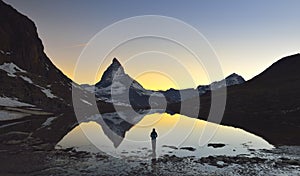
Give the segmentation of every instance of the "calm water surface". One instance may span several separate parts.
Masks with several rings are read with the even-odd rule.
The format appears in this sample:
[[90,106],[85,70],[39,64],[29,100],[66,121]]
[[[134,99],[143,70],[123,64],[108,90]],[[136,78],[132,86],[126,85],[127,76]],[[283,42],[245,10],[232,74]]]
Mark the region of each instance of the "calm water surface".
[[[250,154],[249,149],[270,149],[274,147],[263,139],[241,129],[209,123],[204,121],[177,114],[173,115],[156,113],[138,117],[134,120],[136,124],[131,126],[114,116],[118,116],[115,112],[102,117],[109,119],[108,121],[98,120],[80,124],[70,132],[58,143],[57,148],[62,148],[75,147],[77,150],[93,152],[97,152],[101,151],[117,157],[126,157],[149,158],[152,153],[151,148],[150,133],[154,127],[158,133],[157,144],[157,156],[166,155],[186,156],[205,157],[211,155],[225,155],[229,156],[243,154]],[[207,143],[218,143],[227,144],[223,147],[219,148],[208,147]],[[190,147],[187,149],[194,149],[194,151],[183,149],[179,149],[183,147]]]

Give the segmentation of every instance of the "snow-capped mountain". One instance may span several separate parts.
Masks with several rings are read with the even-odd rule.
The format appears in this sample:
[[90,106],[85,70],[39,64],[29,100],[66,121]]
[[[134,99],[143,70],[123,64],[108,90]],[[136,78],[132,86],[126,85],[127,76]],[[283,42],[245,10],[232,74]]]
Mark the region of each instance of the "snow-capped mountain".
[[[210,84],[210,90],[215,90],[226,86],[227,87],[235,85],[242,84],[245,82],[244,78],[239,75],[235,73],[234,73],[230,75],[223,80],[214,82]],[[198,89],[201,89],[201,86],[199,86]],[[206,87],[205,85],[204,87]]]
[[96,90],[96,94],[100,96],[101,98],[101,95],[112,95],[112,94],[116,95],[120,95],[126,93],[127,93],[128,89],[126,88],[133,88],[139,90],[144,93],[148,92],[138,83],[138,82],[133,79],[127,74],[124,71],[124,69],[116,58],[114,58],[111,65],[107,68],[103,75],[101,79],[95,86]]
[[235,73],[232,74],[228,76],[224,79],[220,81],[216,81],[212,83],[209,85],[198,86],[197,88],[199,92],[200,95],[202,95],[206,93],[208,91],[215,90],[219,89],[223,87],[228,87],[236,85],[245,83],[245,81],[243,77]]
[[200,96],[208,92],[208,91],[215,90],[219,89],[223,87],[228,87],[240,84],[242,84],[245,82],[244,78],[239,75],[235,73],[234,73],[230,75],[223,80],[214,82],[209,85],[203,85],[199,86],[195,89],[181,89],[183,90],[170,89],[166,91],[161,91],[161,93],[163,93],[167,99],[169,103],[179,102],[182,101],[198,96]]
[[[153,91],[144,89],[142,85],[141,85],[135,80],[125,73],[124,69],[118,60],[115,57],[110,65],[103,74],[101,79],[94,87],[95,94],[98,100],[101,100],[106,102],[113,103],[116,105],[131,106],[136,109],[140,108],[145,109],[150,108],[149,101],[150,96],[155,97],[158,99],[164,98],[162,95]],[[85,86],[85,90],[91,90],[94,88]]]
[[103,74],[101,79],[95,86],[85,85],[81,85],[81,87],[90,92],[95,93],[97,99],[103,101],[117,105],[122,105],[127,106],[131,105],[138,108],[145,109],[150,108],[149,101],[149,97],[153,98],[151,104],[159,108],[160,103],[165,100],[169,103],[179,102],[193,97],[205,94],[207,91],[214,90],[221,88],[225,86],[231,86],[244,83],[245,81],[241,76],[234,73],[224,79],[225,80],[214,82],[209,85],[202,86],[198,86],[197,89],[184,89],[182,90],[170,89],[166,91],[154,91],[145,89],[135,80],[125,73],[124,69],[119,61],[115,57],[110,65]]

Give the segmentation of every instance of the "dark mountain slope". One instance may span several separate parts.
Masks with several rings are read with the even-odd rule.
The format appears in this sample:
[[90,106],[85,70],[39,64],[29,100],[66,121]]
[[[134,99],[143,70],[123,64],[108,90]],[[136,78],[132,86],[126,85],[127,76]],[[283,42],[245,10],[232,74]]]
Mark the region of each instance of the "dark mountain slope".
[[17,98],[21,101],[27,102],[35,106],[40,107],[46,110],[55,111],[71,107],[71,85],[72,81],[66,77],[63,73],[54,66],[44,52],[44,48],[41,41],[38,36],[36,27],[32,21],[25,16],[19,13],[10,6],[1,1],[0,2],[0,39],[0,64],[2,67],[11,67],[16,66],[22,70],[22,72],[16,72],[14,77],[8,74],[9,69],[4,69],[0,70],[0,81],[3,83],[0,92],[0,96],[5,97]]
[[[29,137],[37,137],[54,145],[77,123],[76,119],[74,115],[72,104],[72,85],[77,86],[59,70],[51,62],[44,52],[44,48],[41,41],[38,36],[36,27],[32,21],[2,1],[0,1],[0,94],[0,109],[1,113],[0,120],[0,138],[3,139],[11,140],[20,134],[25,142]],[[19,117],[13,115],[17,113]],[[3,114],[7,114],[6,118]],[[5,140],[0,141],[5,142]]]
[[[277,145],[285,144],[286,145],[300,145],[300,68],[300,54],[286,57],[278,61],[259,75],[247,82],[243,84],[230,87],[227,88],[227,101],[224,115],[221,123],[227,125],[238,127],[263,137],[271,143]],[[199,118],[206,120],[209,112],[211,101],[211,92],[201,96],[201,105]],[[173,104],[168,107],[169,111],[174,112],[179,112],[180,103]],[[193,98],[185,102],[193,109]],[[217,90],[215,94],[219,94]]]

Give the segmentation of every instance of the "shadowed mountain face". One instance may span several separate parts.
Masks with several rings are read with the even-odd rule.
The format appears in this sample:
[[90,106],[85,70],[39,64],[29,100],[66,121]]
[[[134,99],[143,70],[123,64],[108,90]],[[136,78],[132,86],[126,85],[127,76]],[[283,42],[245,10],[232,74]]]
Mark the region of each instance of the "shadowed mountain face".
[[[300,75],[300,53],[292,56],[286,57],[280,60],[267,69],[262,73],[251,80],[241,85],[232,86],[227,88],[227,101],[224,115],[221,123],[223,124],[241,128],[258,135],[261,136],[272,144],[281,145],[300,145],[300,138],[299,134],[300,128]],[[201,101],[199,118],[206,120],[210,109],[211,101],[211,94],[210,92],[200,97]],[[176,103],[169,105],[168,110],[174,113],[179,112],[180,103]],[[192,107],[193,107],[193,99],[184,102]],[[216,89],[216,94],[219,94]],[[187,112],[185,115],[189,115]]]
[[0,24],[1,22],[0,31],[0,81],[6,85],[1,86],[0,97],[18,98],[19,101],[26,102],[37,107],[41,107],[46,110],[51,111],[60,111],[60,109],[66,109],[71,107],[71,85],[72,81],[65,76],[62,72],[55,67],[45,54],[43,50],[44,50],[42,43],[38,36],[36,27],[32,21],[1,1],[0,2]]
[[[29,137],[34,137],[53,146],[81,121],[90,116],[96,111],[92,108],[95,102],[92,102],[94,95],[86,91],[67,77],[58,69],[53,64],[44,52],[44,48],[41,41],[38,36],[36,27],[31,20],[0,0],[0,82],[2,83],[0,87],[0,139],[11,140],[14,136],[20,140],[26,142]],[[110,112],[115,110],[111,104],[98,100],[97,105],[101,107],[99,112]],[[74,108],[78,108],[81,116],[77,120],[74,112]]]
[[0,80],[1,84],[0,89],[0,136],[5,138],[6,132],[17,133],[26,139],[30,136],[36,136],[50,143],[56,143],[73,127],[76,122],[72,105],[72,84],[76,85],[59,70],[51,62],[44,52],[44,48],[41,41],[38,36],[36,27],[32,21],[2,1],[0,1]]

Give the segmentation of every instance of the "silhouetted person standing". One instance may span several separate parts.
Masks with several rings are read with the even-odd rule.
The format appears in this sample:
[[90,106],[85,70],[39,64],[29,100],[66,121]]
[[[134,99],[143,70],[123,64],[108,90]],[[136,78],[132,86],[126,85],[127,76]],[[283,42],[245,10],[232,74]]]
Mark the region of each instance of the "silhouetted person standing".
[[155,129],[154,127],[150,135],[152,144],[152,148],[153,156],[156,156],[156,139],[158,135],[157,134],[155,130]]

